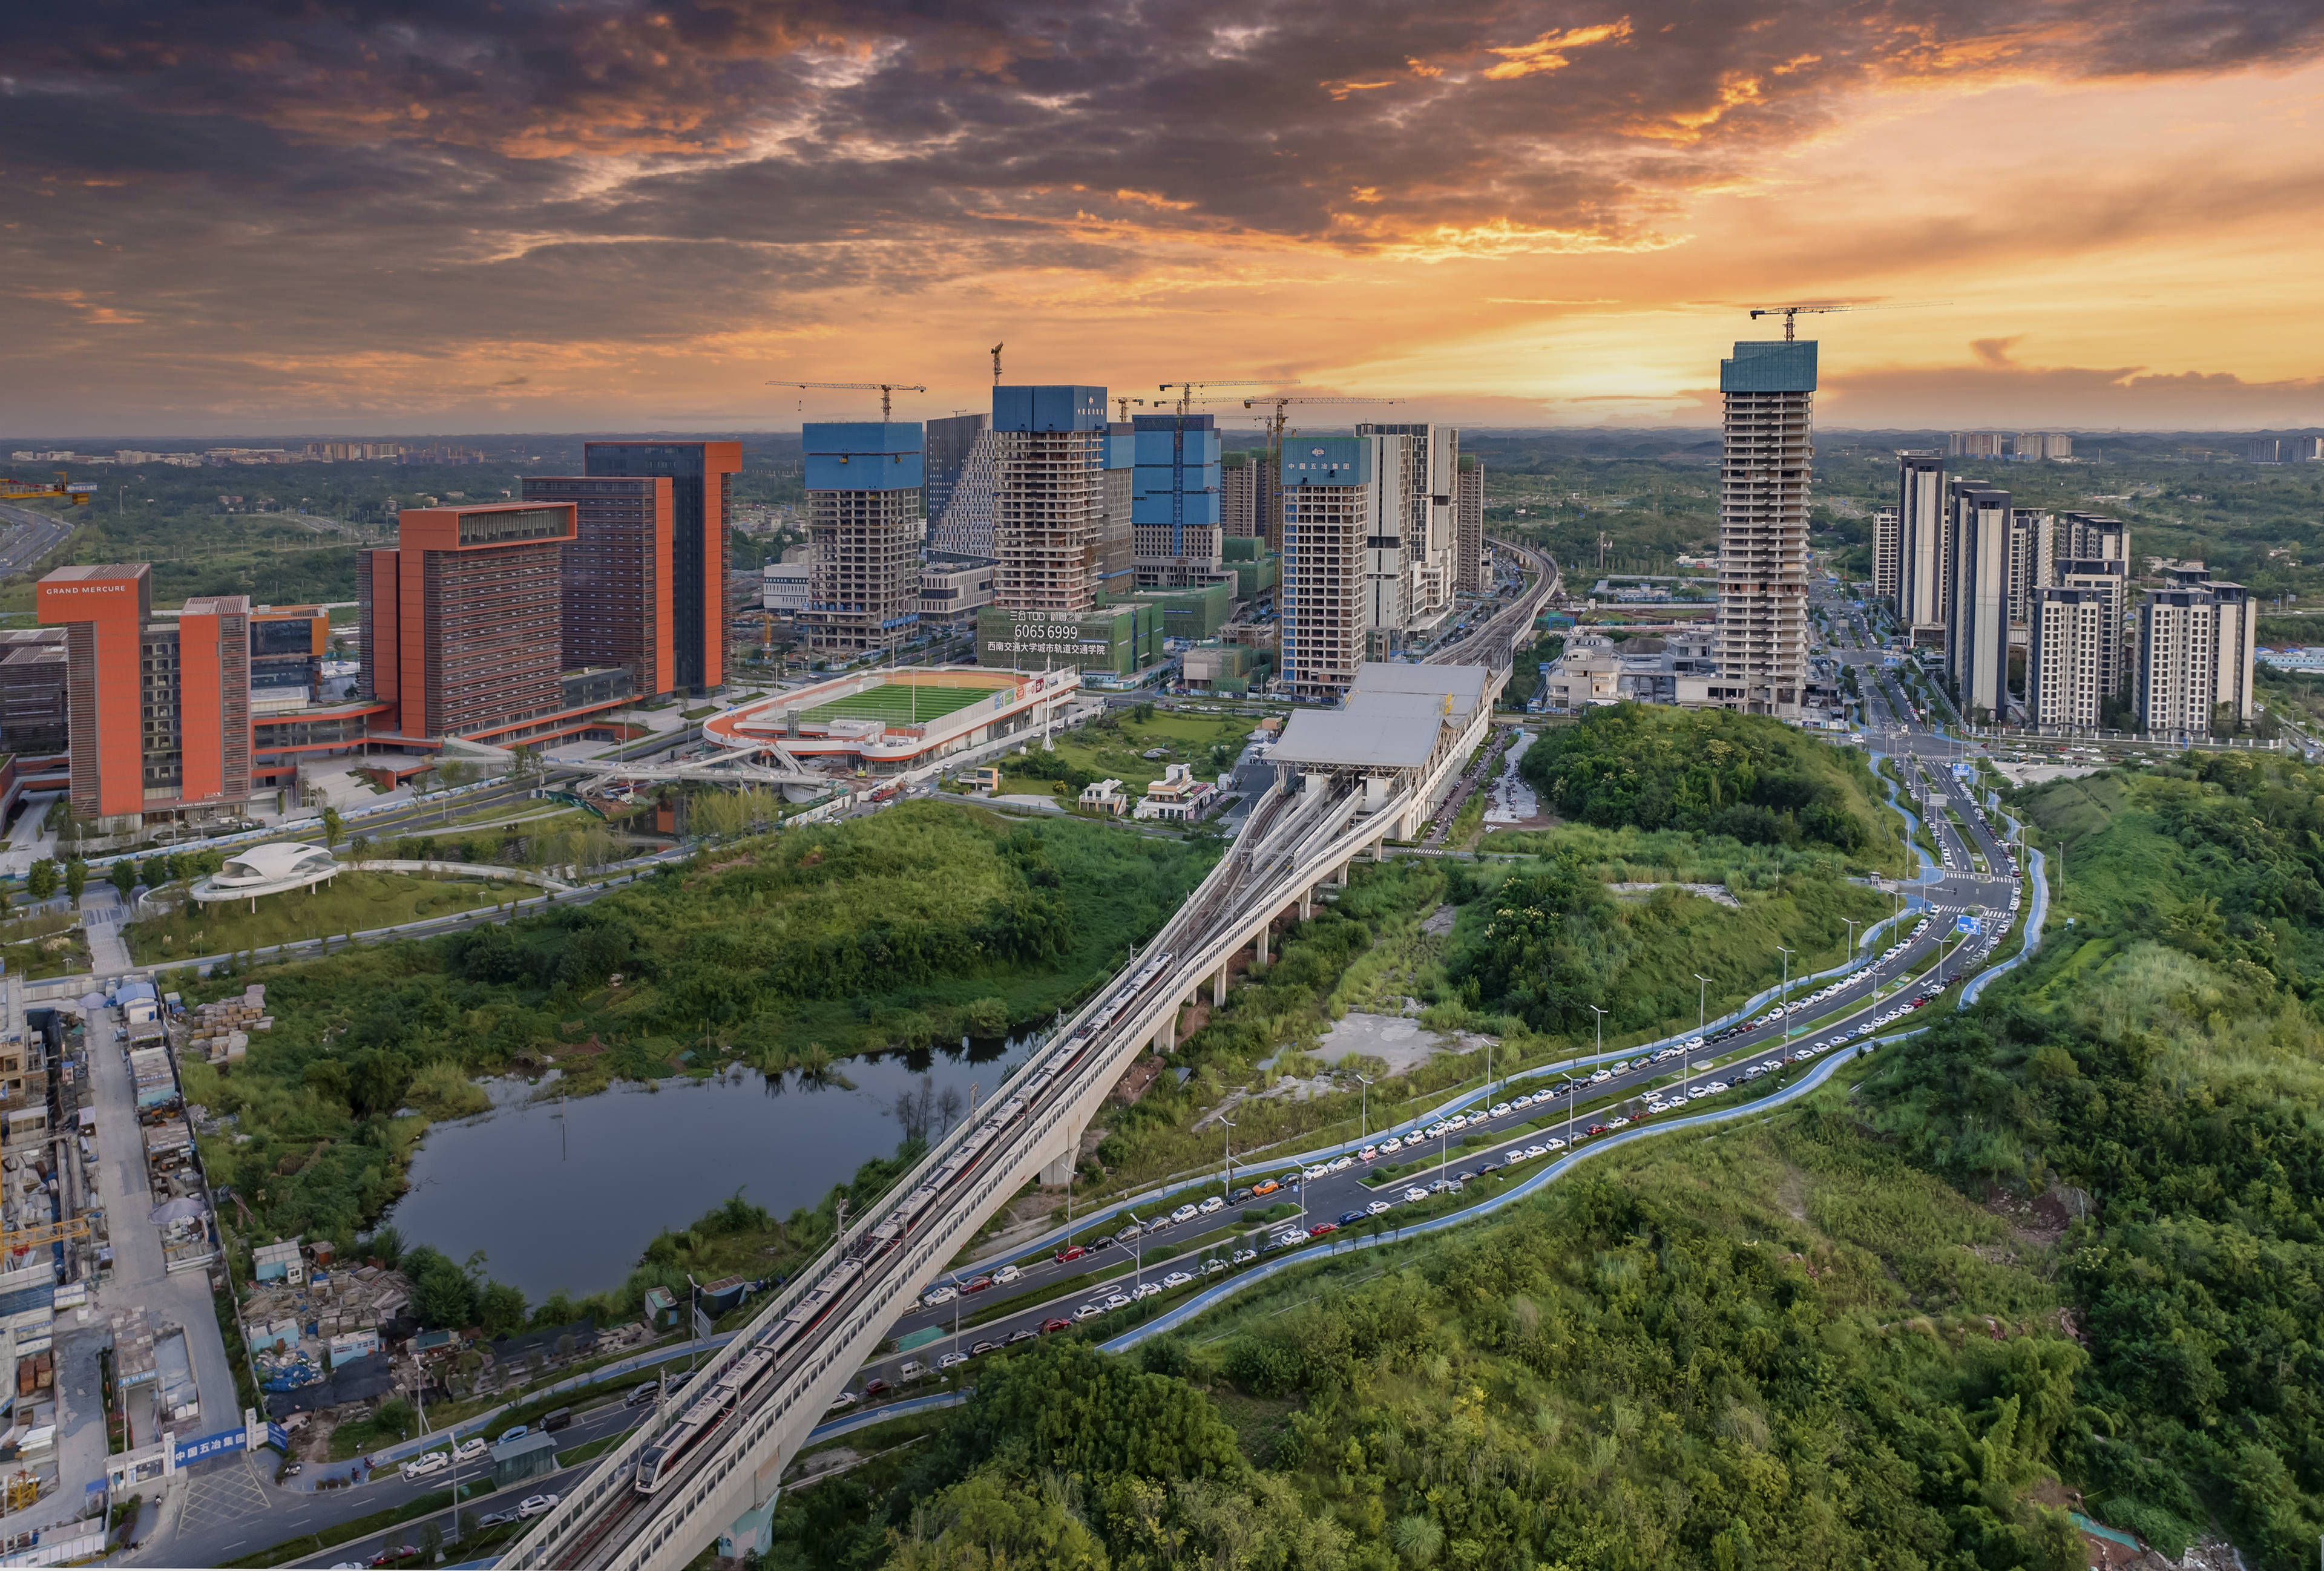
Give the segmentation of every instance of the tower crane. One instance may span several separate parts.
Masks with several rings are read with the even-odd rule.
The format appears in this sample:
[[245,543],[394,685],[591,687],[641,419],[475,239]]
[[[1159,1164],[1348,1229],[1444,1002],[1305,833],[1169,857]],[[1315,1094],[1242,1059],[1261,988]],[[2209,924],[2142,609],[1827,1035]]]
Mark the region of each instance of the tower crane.
[[1189,413],[1197,389],[1215,387],[1263,386],[1299,386],[1297,381],[1285,381],[1277,379],[1231,379],[1213,381],[1191,381],[1159,384],[1159,391],[1168,392],[1175,388],[1179,391],[1176,412],[1182,415]]
[[91,483],[69,484],[66,471],[59,470],[55,482],[46,483],[0,479],[0,500],[22,500],[53,497],[65,499],[71,505],[87,505],[97,489]]
[[910,391],[923,393],[927,390],[924,385],[877,383],[800,382],[779,381],[766,384],[806,389],[860,391],[878,391],[881,395],[882,423],[890,420],[891,410],[891,395],[893,391]]
[[1145,408],[1148,401],[1123,395],[1116,395],[1115,401],[1120,408],[1120,420],[1125,424],[1130,420],[1129,407],[1132,402]]
[[[1243,399],[1243,407],[1247,410],[1271,405],[1274,412],[1264,419],[1264,428],[1268,432],[1268,476],[1279,476],[1282,440],[1286,430],[1289,406],[1355,403],[1394,404],[1398,400],[1356,395],[1281,396]],[[1280,540],[1278,517],[1268,522],[1267,538],[1275,542]],[[1269,487],[1277,487],[1279,482],[1270,477],[1265,483]],[[1279,507],[1279,488],[1274,504]]]
[[997,342],[989,352],[991,357],[994,386],[999,386],[1001,375],[1001,353],[1005,344]]
[[1801,304],[1748,309],[1748,316],[1755,320],[1765,316],[1781,315],[1784,319],[1784,341],[1794,341],[1795,337],[1794,318],[1799,314],[1824,314],[1908,309],[1949,305],[1951,301],[1920,301],[1916,302],[1893,302],[1872,305],[1837,304]]

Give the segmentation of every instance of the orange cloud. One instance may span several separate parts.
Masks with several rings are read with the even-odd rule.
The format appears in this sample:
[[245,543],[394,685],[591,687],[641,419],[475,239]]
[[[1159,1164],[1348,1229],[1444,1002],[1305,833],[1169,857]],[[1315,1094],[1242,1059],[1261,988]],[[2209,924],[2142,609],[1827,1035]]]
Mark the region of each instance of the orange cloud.
[[1632,32],[1628,17],[1617,22],[1543,33],[1530,43],[1510,46],[1490,46],[1488,52],[1504,57],[1503,63],[1485,69],[1483,75],[1489,79],[1508,80],[1563,69],[1572,63],[1567,51],[1601,42],[1626,41]]

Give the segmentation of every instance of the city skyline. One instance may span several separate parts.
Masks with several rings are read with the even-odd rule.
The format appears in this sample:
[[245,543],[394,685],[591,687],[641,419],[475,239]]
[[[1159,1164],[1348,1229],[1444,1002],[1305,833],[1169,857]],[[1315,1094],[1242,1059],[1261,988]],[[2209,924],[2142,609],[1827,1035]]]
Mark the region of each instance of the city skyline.
[[1815,300],[1898,308],[1823,319],[1820,428],[2271,429],[2324,421],[2324,383],[2289,323],[2314,316],[2319,40],[2306,8],[2153,4],[2094,10],[1950,7],[1720,12],[1185,6],[1130,18],[965,6],[931,21],[881,6],[557,10],[518,6],[355,18],[234,5],[23,18],[10,24],[6,256],[14,301],[2,428],[20,436],[795,428],[806,420],[869,419],[866,398],[767,388],[770,379],[925,381],[894,412],[918,420],[982,404],[998,340],[1008,381],[1132,387],[1185,375],[1297,379],[1303,390],[1406,398],[1413,416],[1470,427],[1716,425],[1718,351],[1756,333],[1746,307]]

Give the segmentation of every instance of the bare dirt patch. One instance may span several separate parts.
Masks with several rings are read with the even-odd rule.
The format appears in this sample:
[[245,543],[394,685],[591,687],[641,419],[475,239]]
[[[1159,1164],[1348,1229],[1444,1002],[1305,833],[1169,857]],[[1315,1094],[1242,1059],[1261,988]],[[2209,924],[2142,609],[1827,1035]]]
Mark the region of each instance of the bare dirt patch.
[[1443,1037],[1407,1017],[1351,1012],[1334,1023],[1325,1034],[1315,1056],[1330,1065],[1352,1057],[1374,1057],[1386,1064],[1388,1075],[1400,1075],[1424,1064],[1450,1045]]

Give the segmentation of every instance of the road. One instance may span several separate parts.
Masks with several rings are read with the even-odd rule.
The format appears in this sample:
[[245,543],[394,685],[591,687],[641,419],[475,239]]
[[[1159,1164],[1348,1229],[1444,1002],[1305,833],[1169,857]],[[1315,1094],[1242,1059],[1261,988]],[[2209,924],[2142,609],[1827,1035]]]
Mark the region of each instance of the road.
[[11,530],[0,542],[0,578],[11,578],[29,570],[69,538],[75,526],[70,517],[9,504],[0,504],[0,522],[21,526]]

